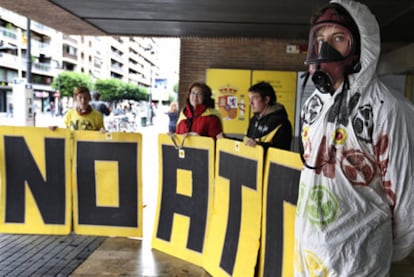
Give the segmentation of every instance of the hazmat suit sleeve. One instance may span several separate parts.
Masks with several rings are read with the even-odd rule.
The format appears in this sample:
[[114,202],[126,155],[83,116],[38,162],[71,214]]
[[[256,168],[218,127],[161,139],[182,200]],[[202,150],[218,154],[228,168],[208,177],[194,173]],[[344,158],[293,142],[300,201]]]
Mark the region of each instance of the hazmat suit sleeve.
[[393,255],[392,259],[395,261],[403,259],[413,251],[414,247],[414,182],[413,178],[414,168],[414,129],[412,125],[414,116],[414,107],[410,104],[397,101],[388,115],[384,115],[382,123],[380,126],[380,135],[375,144],[377,158],[382,171],[383,181],[383,187],[387,196],[393,216],[392,220],[393,226]]

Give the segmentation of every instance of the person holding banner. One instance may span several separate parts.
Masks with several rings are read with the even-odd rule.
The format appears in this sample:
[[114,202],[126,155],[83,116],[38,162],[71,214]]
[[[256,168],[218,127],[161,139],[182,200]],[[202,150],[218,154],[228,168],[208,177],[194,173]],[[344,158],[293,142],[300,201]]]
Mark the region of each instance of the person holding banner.
[[215,104],[212,95],[212,90],[207,84],[200,82],[194,82],[189,88],[186,107],[180,112],[177,123],[176,134],[193,134],[215,138],[222,137],[223,133],[223,127],[220,113],[214,108]]
[[265,150],[269,147],[273,147],[288,150],[290,150],[292,138],[292,127],[285,109],[283,105],[277,102],[276,94],[272,86],[268,83],[263,81],[253,85],[249,89],[249,95],[250,105],[254,115],[250,120],[246,135],[244,139],[245,144],[253,147],[259,144],[263,146]]
[[[90,90],[86,87],[76,87],[74,90],[74,99],[77,106],[73,109],[68,110],[64,117],[64,123],[66,127],[72,130],[80,130],[97,131],[106,132],[104,127],[103,116],[100,112],[92,108],[90,104],[91,99]],[[53,130],[57,128],[57,126],[50,126],[49,128]]]
[[376,78],[376,68],[380,53],[380,32],[377,20],[365,4],[348,0],[333,0],[312,18],[306,62],[309,67],[309,72],[316,89],[304,104],[301,115],[302,131],[302,154],[304,166],[301,174],[295,224],[295,276],[389,276],[392,261],[401,260],[410,254],[414,247],[414,129],[410,126],[414,115],[414,107],[400,95],[394,94]]

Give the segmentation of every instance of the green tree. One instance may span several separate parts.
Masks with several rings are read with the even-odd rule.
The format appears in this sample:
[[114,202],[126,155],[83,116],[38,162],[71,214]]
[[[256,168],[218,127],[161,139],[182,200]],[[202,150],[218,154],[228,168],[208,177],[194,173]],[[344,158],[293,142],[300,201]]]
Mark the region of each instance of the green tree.
[[122,86],[122,91],[121,95],[122,99],[126,99],[133,100],[137,101],[148,100],[148,95],[147,90],[137,85],[128,83],[124,83]]
[[102,80],[96,80],[95,85],[95,89],[101,93],[101,99],[106,101],[115,102],[126,99],[139,101],[148,99],[148,93],[146,89],[137,85],[123,82],[121,80],[114,78]]
[[119,96],[121,92],[122,81],[118,80],[120,79],[111,78],[111,79],[100,80],[96,80],[95,85],[95,90],[100,92],[101,96],[101,99],[105,101],[116,101],[120,99]]
[[178,91],[178,83],[175,83],[173,87],[173,90],[176,94]]
[[170,93],[169,96],[169,102],[176,101],[177,101],[178,97],[178,83],[175,83],[172,89],[173,91],[173,93]]
[[53,79],[51,86],[56,90],[60,91],[61,96],[65,96],[72,97],[73,95],[73,91],[75,87],[84,86],[89,88],[89,90],[93,90],[94,86],[93,80],[89,75],[82,73],[68,71],[64,71]]

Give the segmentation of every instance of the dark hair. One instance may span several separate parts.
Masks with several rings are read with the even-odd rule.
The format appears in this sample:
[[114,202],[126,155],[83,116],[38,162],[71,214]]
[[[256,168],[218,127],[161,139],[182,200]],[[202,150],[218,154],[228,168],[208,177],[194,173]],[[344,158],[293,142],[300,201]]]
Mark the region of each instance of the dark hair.
[[215,107],[215,103],[213,98],[212,97],[212,91],[210,87],[206,84],[203,82],[193,82],[189,87],[188,92],[187,103],[189,103],[189,96],[193,87],[198,87],[201,89],[203,96],[203,102],[202,104],[210,108],[214,108]]
[[93,99],[97,101],[98,100],[99,100],[101,95],[100,94],[99,92],[94,92],[92,96]]
[[269,99],[269,105],[273,105],[275,104],[277,100],[275,91],[272,86],[268,83],[263,81],[260,82],[255,84],[250,87],[248,91],[250,92],[254,92],[259,93],[262,99],[265,99],[268,95]]

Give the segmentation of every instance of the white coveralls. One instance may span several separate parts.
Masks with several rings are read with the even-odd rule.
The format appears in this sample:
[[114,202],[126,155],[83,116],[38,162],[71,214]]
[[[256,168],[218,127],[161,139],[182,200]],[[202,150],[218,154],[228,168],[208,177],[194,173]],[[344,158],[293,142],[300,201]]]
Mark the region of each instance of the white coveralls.
[[342,92],[342,86],[332,95],[314,91],[303,107],[302,114],[302,138],[306,163],[317,168],[311,169],[304,167],[301,175],[295,227],[295,276],[371,276],[375,277],[388,276],[392,260],[400,260],[407,256],[414,248],[414,126],[414,107],[400,96],[392,93],[375,77],[376,67],[380,52],[379,26],[375,18],[365,5],[347,0],[334,0],[334,2],[344,6],[354,19],[359,28],[361,39],[361,71],[349,76],[350,89]]

